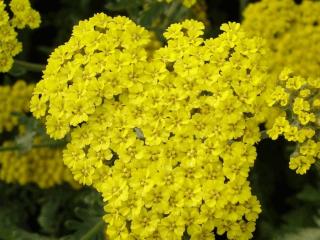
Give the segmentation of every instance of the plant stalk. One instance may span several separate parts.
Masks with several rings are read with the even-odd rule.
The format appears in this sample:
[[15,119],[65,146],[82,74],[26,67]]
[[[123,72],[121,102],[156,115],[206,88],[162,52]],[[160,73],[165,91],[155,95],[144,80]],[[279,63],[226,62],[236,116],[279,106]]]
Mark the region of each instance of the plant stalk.
[[[65,141],[62,141],[58,142],[48,143],[36,144],[32,145],[32,148],[43,148],[47,147],[52,148],[58,148],[66,145],[66,143]],[[14,145],[16,146],[11,146],[3,147],[5,146],[0,147],[0,152],[11,151],[18,151],[23,150],[23,147],[18,145]]]
[[102,219],[98,222],[97,222],[95,226],[83,236],[79,239],[82,240],[90,240],[94,239],[94,237],[104,226],[105,225]]
[[17,66],[25,69],[29,71],[36,72],[41,72],[45,69],[45,65],[40,64],[32,63],[26,61],[20,60],[16,60],[15,59],[14,64]]

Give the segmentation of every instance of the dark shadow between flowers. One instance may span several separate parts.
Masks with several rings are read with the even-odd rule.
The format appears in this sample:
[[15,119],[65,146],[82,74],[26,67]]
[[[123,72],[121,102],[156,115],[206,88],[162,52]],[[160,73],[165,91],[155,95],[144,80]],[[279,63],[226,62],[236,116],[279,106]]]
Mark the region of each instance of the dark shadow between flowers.
[[[315,181],[313,180],[317,177],[314,171],[310,170],[306,175],[297,175],[294,171],[289,169],[289,159],[294,147],[283,138],[274,141],[270,139],[263,139],[257,146],[257,158],[254,166],[250,173],[249,179],[251,184],[253,194],[257,196],[261,204],[262,212],[259,217],[256,224],[256,230],[253,239],[266,240],[274,239],[274,237],[283,231],[287,225],[294,213],[300,209],[300,203],[296,199],[297,194],[302,191],[304,185]],[[307,219],[303,219],[300,221],[308,221]]]

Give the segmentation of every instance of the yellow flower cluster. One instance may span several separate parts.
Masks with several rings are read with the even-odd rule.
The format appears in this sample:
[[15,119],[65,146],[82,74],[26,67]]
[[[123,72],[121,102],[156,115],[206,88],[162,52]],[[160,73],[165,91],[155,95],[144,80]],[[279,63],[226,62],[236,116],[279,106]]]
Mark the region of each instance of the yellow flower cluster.
[[[145,48],[149,41],[150,33],[141,27],[136,26],[133,22],[124,17],[118,17],[114,18],[108,17],[103,14],[98,14],[89,21],[82,21],[79,26],[75,27],[70,41],[55,50],[50,57],[48,61],[48,65],[44,72],[43,80],[38,83],[34,91],[34,96],[31,100],[31,112],[38,118],[46,115],[46,124],[48,134],[57,139],[63,138],[70,130],[70,126],[77,127],[80,123],[88,121],[90,115],[94,114],[99,109],[98,107],[107,100],[112,100],[114,96],[120,94],[124,88],[130,88],[131,91],[140,92],[143,88],[144,81],[140,79],[147,56]],[[131,66],[133,62],[137,66]],[[118,76],[120,71],[121,77]]]
[[40,23],[40,16],[38,12],[32,9],[30,5],[29,0],[11,0],[9,4],[13,16],[10,20],[9,15],[6,11],[6,5],[3,0],[0,0],[0,56],[0,72],[5,72],[9,71],[13,63],[13,57],[17,55],[22,49],[22,45],[17,39],[17,33],[14,28],[22,29],[28,26],[33,29],[38,27]]
[[283,109],[283,113],[281,116],[277,117],[271,129],[267,130],[269,135],[272,139],[277,139],[279,135],[283,135],[289,141],[297,142],[297,146],[295,151],[291,157],[289,167],[300,174],[305,174],[310,167],[320,156],[320,142],[318,141],[320,121],[319,111],[320,105],[320,97],[319,93],[320,87],[320,83],[319,79],[313,78],[302,78],[304,77],[294,75],[292,71],[288,69],[286,69],[281,72],[278,85],[269,96],[268,103],[271,106],[277,106]]
[[272,61],[277,75],[284,67],[289,66],[296,73],[304,77],[318,77],[320,74],[320,50],[319,46],[320,38],[320,8],[320,1],[303,0],[301,4],[297,4],[294,0],[263,0],[256,3],[250,4],[244,12],[244,17],[243,26],[245,30],[255,35],[259,34],[266,39],[268,45],[274,53]]
[[[0,179],[8,183],[17,183],[22,185],[30,183],[34,183],[43,188],[47,188],[65,182],[67,182],[75,187],[79,185],[74,181],[70,171],[64,164],[62,160],[62,149],[40,148],[35,148],[27,152],[22,153],[15,151],[0,151]],[[3,130],[10,131],[15,127],[18,126],[18,116],[13,115],[13,113],[29,113],[29,103],[34,86],[33,84],[28,84],[22,80],[18,80],[13,86],[0,86],[0,134]],[[8,148],[13,147],[15,143],[11,142],[6,142],[0,147]],[[36,138],[34,141],[35,144],[39,144],[40,139]],[[23,134],[23,127],[21,126],[18,130]]]
[[31,29],[38,28],[40,24],[40,15],[38,12],[31,8],[31,6],[29,0],[11,0],[9,5],[11,10],[13,14],[13,18],[11,20],[11,25],[19,29],[23,29],[27,26],[31,28]]
[[[22,153],[15,151],[8,151],[0,152],[0,180],[1,180],[7,183],[16,183],[23,185],[32,183],[35,184],[41,188],[47,188],[64,183],[68,183],[74,187],[78,187],[78,185],[74,180],[70,171],[64,164],[62,160],[62,150],[42,147],[43,148],[34,148],[27,152]],[[8,147],[13,146],[14,143],[10,142],[5,142],[2,147]],[[39,143],[39,139],[35,139],[35,143]]]
[[74,29],[69,41],[55,50],[50,58],[42,80],[37,84],[31,103],[31,110],[36,118],[45,118],[48,134],[55,138],[61,138],[70,133],[72,138],[64,153],[64,162],[71,170],[76,180],[85,185],[93,185],[104,197],[106,215],[104,219],[108,223],[107,234],[110,239],[181,239],[186,230],[191,239],[214,239],[214,231],[220,235],[226,233],[229,239],[245,240],[250,239],[255,228],[255,222],[261,210],[257,198],[253,196],[247,178],[256,157],[255,143],[260,139],[259,124],[265,119],[261,107],[268,77],[268,53],[261,38],[249,38],[239,24],[231,23],[222,25],[223,32],[218,38],[205,40],[201,37],[204,27],[202,23],[191,20],[171,25],[164,34],[168,42],[166,46],[151,53],[145,50],[151,34],[125,17],[110,18],[104,14],[98,14],[88,20],[82,21]]
[[19,80],[12,86],[7,85],[5,86],[0,86],[0,103],[1,101],[0,108],[0,134],[5,130],[10,132],[18,123],[18,117],[13,114],[16,113],[20,113],[29,112],[29,100],[31,99],[32,93],[34,86],[33,84],[27,85],[23,80]]
[[13,57],[19,53],[22,49],[21,42],[20,44],[17,40],[17,34],[15,31],[14,27],[10,25],[8,13],[5,10],[5,6],[4,1],[0,0],[0,17],[1,15],[0,22],[0,72],[5,72],[9,71],[13,63]]

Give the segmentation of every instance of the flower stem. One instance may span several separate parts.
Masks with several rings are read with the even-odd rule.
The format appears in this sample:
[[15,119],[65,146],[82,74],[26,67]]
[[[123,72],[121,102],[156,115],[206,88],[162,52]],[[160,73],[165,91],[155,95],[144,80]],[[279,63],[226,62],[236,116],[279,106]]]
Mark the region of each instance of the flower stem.
[[102,219],[98,221],[85,235],[80,238],[80,240],[90,240],[94,239],[94,236],[98,234],[104,226],[105,225]]
[[162,28],[165,29],[169,26],[170,22],[171,21],[173,17],[175,12],[181,7],[181,3],[180,3],[176,1],[174,1],[167,10],[166,13],[166,18],[164,22],[163,20]]
[[[52,148],[58,148],[66,145],[66,142],[64,141],[58,141],[49,143],[36,144],[32,145],[32,148],[43,148],[47,147]],[[14,145],[16,146],[1,146],[0,148],[0,152],[11,151],[19,151],[23,150],[23,147],[19,145]]]
[[0,152],[11,151],[15,151],[20,149],[20,147],[18,146],[12,146],[8,147],[0,147]]
[[32,63],[26,61],[20,60],[16,60],[15,59],[14,64],[17,66],[25,69],[29,71],[36,72],[41,72],[45,69],[45,65],[40,64]]
[[248,5],[249,1],[247,0],[240,0],[239,15],[241,20],[243,20],[243,12],[247,5]]
[[268,139],[271,137],[268,135],[266,130],[262,130],[264,131],[260,131],[261,140]]

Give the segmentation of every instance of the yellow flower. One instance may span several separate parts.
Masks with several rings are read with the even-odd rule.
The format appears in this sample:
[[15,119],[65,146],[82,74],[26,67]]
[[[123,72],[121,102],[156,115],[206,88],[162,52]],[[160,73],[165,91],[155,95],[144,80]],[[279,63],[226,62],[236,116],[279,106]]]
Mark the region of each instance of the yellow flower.
[[49,115],[46,120],[47,132],[55,139],[60,139],[68,132],[70,128],[68,125],[68,124],[67,120],[62,117],[58,117],[51,115]]
[[221,179],[217,180],[209,180],[204,183],[202,187],[203,189],[203,198],[205,202],[206,206],[210,207],[212,209],[219,208],[223,208],[227,203],[227,198],[222,198],[221,196],[226,194],[224,192],[226,188],[226,186],[224,183],[224,179]]
[[131,228],[132,232],[134,233],[141,238],[144,238],[150,236],[156,229],[159,223],[159,219],[157,213],[150,211],[146,210],[146,208],[143,208],[138,216],[134,217],[132,221]]
[[74,179],[81,184],[86,185],[91,185],[93,181],[94,169],[94,168],[91,163],[85,160],[83,161],[78,161],[76,165],[73,166],[75,167],[71,170],[74,176]]
[[212,226],[211,226],[207,224],[202,224],[204,225],[197,225],[190,233],[191,238],[189,239],[194,240],[201,239],[206,240],[210,240],[215,239],[213,234],[212,231]]
[[289,165],[290,169],[294,170],[299,174],[305,174],[308,169],[309,171],[310,166],[315,162],[315,159],[313,157],[300,155],[299,156],[293,157],[291,157]]
[[167,239],[180,240],[182,236],[185,229],[185,222],[182,216],[181,215],[171,214],[170,215],[164,218],[162,218],[160,223],[159,226],[160,233],[163,239]]
[[119,216],[113,220],[113,224],[112,224],[108,226],[106,231],[107,237],[112,238],[110,239],[125,240],[129,239],[129,232],[127,228],[125,218]]
[[100,190],[101,190],[104,202],[105,201],[109,201],[111,205],[117,206],[121,206],[122,202],[125,202],[128,198],[128,193],[129,187],[126,181],[118,176],[112,176],[112,181],[103,183]]
[[279,137],[278,136],[286,132],[288,132],[290,131],[290,127],[289,123],[286,119],[285,117],[278,117],[272,127],[272,129],[268,130],[268,134],[271,138],[271,139],[275,140]]
[[167,209],[168,200],[170,196],[169,192],[167,191],[166,191],[165,187],[155,187],[152,189],[147,193],[146,194],[144,198],[145,206],[147,208],[151,208],[155,210],[153,211],[160,213],[160,214],[165,212],[166,207]]

